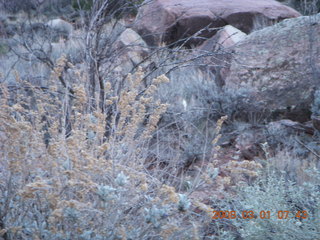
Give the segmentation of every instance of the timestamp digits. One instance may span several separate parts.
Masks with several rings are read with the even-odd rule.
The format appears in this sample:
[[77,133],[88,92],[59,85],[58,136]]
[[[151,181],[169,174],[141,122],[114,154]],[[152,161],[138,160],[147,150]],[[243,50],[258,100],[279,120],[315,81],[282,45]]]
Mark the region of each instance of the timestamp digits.
[[[247,219],[254,219],[258,218],[263,219],[270,219],[271,215],[271,211],[265,211],[263,210],[259,212],[255,212],[251,210],[247,210],[249,211],[242,211],[238,215],[236,211],[211,211],[213,220],[222,219],[234,219],[238,218]],[[298,211],[296,212],[284,211],[281,210],[276,212],[276,217],[279,219],[284,219],[295,218],[304,219],[308,218],[308,214],[307,211]]]

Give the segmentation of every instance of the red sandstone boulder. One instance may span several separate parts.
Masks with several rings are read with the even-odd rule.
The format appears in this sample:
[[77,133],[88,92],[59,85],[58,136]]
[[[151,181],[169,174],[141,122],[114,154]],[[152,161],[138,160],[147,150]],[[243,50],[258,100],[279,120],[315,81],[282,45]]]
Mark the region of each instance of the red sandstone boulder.
[[113,44],[113,49],[115,58],[111,60],[113,65],[117,66],[112,71],[121,75],[125,75],[127,74],[148,55],[148,50],[147,45],[141,37],[136,32],[129,28],[121,33],[117,39]]
[[223,80],[226,76],[229,64],[230,56],[228,49],[232,47],[237,43],[245,39],[247,35],[240,30],[230,25],[227,25],[221,29],[212,37],[208,39],[202,44],[198,47],[193,50],[195,56],[208,55],[206,54],[210,55],[201,59],[202,63],[201,69],[205,72],[209,71],[213,74],[215,82],[221,88],[224,84]]
[[248,90],[255,100],[253,102],[260,103],[263,107],[281,118],[287,118],[296,121],[302,122],[310,120],[310,106],[313,101],[314,90],[319,86],[320,74],[320,14],[308,17],[301,17],[293,19],[289,19],[277,24],[252,33],[229,50],[233,52],[232,57],[227,74],[223,75],[224,88],[238,90],[242,88]]
[[220,30],[211,38],[207,40],[198,48],[199,50],[208,51],[217,51],[222,48],[228,48],[233,46],[237,43],[244,39],[247,35],[240,30],[230,25],[227,25]]
[[190,38],[188,43],[192,45],[203,41],[203,37],[212,37],[218,29],[226,25],[231,25],[246,33],[250,33],[255,27],[257,21],[264,24],[269,25],[287,18],[291,18],[301,16],[298,12],[291,8],[283,5],[275,0],[154,0],[139,9],[136,23],[134,27],[149,45],[157,45],[162,42],[169,44],[194,35],[199,36]]

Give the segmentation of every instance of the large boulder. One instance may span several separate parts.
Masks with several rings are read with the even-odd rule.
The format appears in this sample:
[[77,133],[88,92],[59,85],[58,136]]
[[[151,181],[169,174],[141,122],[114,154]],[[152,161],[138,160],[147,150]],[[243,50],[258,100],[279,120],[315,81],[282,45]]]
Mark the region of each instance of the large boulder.
[[113,42],[112,50],[114,57],[112,60],[111,66],[116,66],[112,68],[114,72],[124,76],[130,72],[148,56],[148,50],[147,45],[143,39],[133,30],[128,28],[122,32],[118,37],[114,43]]
[[215,34],[217,29],[226,25],[231,25],[246,33],[250,33],[254,29],[257,22],[269,25],[287,18],[291,18],[301,16],[297,11],[274,0],[154,0],[140,8],[137,17],[135,28],[149,45],[157,45],[163,41],[169,44],[188,37],[192,36],[198,32],[198,37],[194,37],[187,42],[190,44],[197,44],[203,40],[199,36],[204,37],[210,37]]
[[230,56],[228,49],[232,47],[237,43],[241,41],[246,38],[247,34],[244,33],[240,30],[230,25],[227,25],[221,29],[212,37],[208,39],[202,44],[196,48],[194,50],[195,55],[198,56],[208,55],[208,57],[201,58],[201,70],[205,72],[209,70],[213,74],[216,85],[221,88],[224,84],[223,80],[227,71],[224,70],[228,69]]
[[275,116],[285,117],[294,120],[302,122],[310,119],[310,107],[313,100],[315,88],[319,87],[320,79],[320,14],[308,17],[301,17],[293,19],[289,19],[277,24],[249,34],[246,38],[230,49],[233,53],[229,68],[223,80],[225,85],[224,88],[238,90],[242,88],[247,90],[250,95],[254,97],[254,102],[259,104],[270,112]]
[[204,42],[202,45],[198,47],[199,50],[206,51],[217,51],[220,49],[228,48],[233,46],[237,43],[244,39],[247,35],[248,34],[246,34],[240,30],[230,25],[227,25],[220,30],[212,37]]

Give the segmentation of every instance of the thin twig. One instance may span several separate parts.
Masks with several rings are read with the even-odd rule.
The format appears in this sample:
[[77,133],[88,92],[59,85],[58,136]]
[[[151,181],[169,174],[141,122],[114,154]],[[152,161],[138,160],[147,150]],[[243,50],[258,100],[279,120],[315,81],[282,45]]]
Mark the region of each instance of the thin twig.
[[303,146],[318,158],[320,159],[320,155],[315,152],[303,143],[299,140],[296,138],[294,140]]

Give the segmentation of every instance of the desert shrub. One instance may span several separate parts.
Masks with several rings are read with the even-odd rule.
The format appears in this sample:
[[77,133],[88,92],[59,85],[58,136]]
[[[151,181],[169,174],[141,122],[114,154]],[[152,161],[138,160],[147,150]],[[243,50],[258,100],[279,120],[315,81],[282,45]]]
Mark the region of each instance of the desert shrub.
[[0,41],[0,55],[2,55],[8,53],[9,48],[7,43],[4,41]]
[[320,8],[320,1],[318,0],[291,0],[290,3],[292,6],[304,15],[312,15],[318,13]]
[[63,40],[60,40],[59,42],[46,45],[50,59],[52,59],[52,61],[56,61],[58,59],[63,55],[65,55],[69,62],[73,64],[82,63],[84,62],[85,56],[84,45],[82,40],[74,38],[67,41]]
[[72,0],[72,7],[76,10],[90,10],[93,4],[92,0]]
[[27,12],[33,10],[37,9],[36,8],[37,1],[35,0],[25,0],[27,1],[15,0],[11,1],[1,0],[1,2],[0,3],[3,9],[11,13],[17,13],[17,12],[22,10]]
[[[199,239],[243,239],[247,238],[258,239],[274,231],[283,232],[283,236],[291,237],[295,234],[302,239],[312,239],[319,232],[317,219],[312,218],[279,222],[272,218],[263,222],[256,219],[250,220],[211,221],[210,217],[211,209],[242,210],[286,210],[290,211],[307,210],[313,217],[319,207],[318,185],[307,178],[310,184],[300,187],[274,175],[261,173],[262,165],[253,161],[233,161],[221,167],[217,164],[217,160],[206,164],[202,161],[191,176],[185,176],[185,172],[177,171],[179,164],[184,158],[174,152],[164,155],[168,149],[159,149],[165,139],[161,131],[167,128],[161,125],[161,118],[170,108],[160,96],[161,85],[168,84],[168,78],[162,75],[150,81],[146,87],[143,82],[144,75],[140,68],[135,74],[128,76],[121,88],[114,90],[110,81],[105,82],[105,104],[114,108],[112,116],[107,118],[108,112],[89,109],[88,76],[85,70],[76,72],[74,80],[67,83],[73,85],[74,94],[70,95],[67,91],[57,91],[62,87],[58,80],[59,76],[67,65],[72,69],[66,58],[62,57],[56,63],[52,74],[48,81],[48,89],[42,89],[25,82],[16,74],[17,83],[32,90],[32,94],[26,95],[20,89],[13,95],[7,85],[1,84],[0,133],[0,160],[1,164],[0,185],[0,218],[1,234],[4,239]],[[207,128],[207,136],[203,136],[204,147],[185,140],[185,146],[195,152],[200,150],[200,160],[204,152],[213,154],[219,149],[218,143],[221,136],[222,125],[227,117],[207,122],[212,127],[201,128],[196,116],[189,113],[190,118],[197,126],[191,130],[185,117],[176,127],[187,127],[182,132],[190,134],[188,138],[199,140],[195,133]],[[162,165],[159,160],[148,166],[150,151],[159,157],[166,156],[168,165]],[[216,190],[214,194],[210,192],[205,194],[209,201],[201,201],[201,186]],[[185,115],[194,105],[187,105],[187,109],[182,105],[180,112]],[[199,116],[206,116],[208,110],[194,109]],[[168,127],[165,137],[169,137],[172,129]],[[174,145],[172,141],[168,139],[167,146]],[[255,182],[246,180],[249,178],[259,179]],[[241,183],[244,188],[233,188]],[[175,139],[175,132],[171,132],[171,136]],[[157,147],[150,150],[152,143]],[[109,134],[105,135],[107,125]],[[282,239],[282,235],[277,235],[278,239]],[[228,192],[233,195],[228,199]],[[278,156],[278,161],[284,160]],[[309,200],[305,202],[305,195]]]
[[[107,2],[108,5],[106,9],[106,13],[110,15],[115,15],[113,16],[120,17],[124,15],[122,14],[136,14],[139,7],[143,2],[143,0],[112,0]],[[94,5],[93,1],[91,0],[72,0],[72,6],[75,10],[79,10],[90,11]]]
[[[264,181],[265,174],[259,175],[263,164],[253,161],[230,161],[221,167],[217,155],[225,121],[245,120],[254,123],[261,122],[258,114],[260,110],[250,99],[247,91],[229,92],[218,91],[213,81],[207,81],[195,67],[190,67],[189,59],[177,58],[171,54],[182,49],[165,49],[154,59],[157,70],[147,76],[135,65],[136,72],[124,79],[112,73],[115,66],[115,55],[108,46],[112,44],[122,30],[111,23],[112,32],[104,25],[98,32],[102,34],[90,40],[98,45],[86,46],[80,37],[52,44],[50,37],[31,34],[15,40],[21,45],[13,47],[12,52],[1,59],[0,65],[5,74],[0,74],[0,83],[12,80],[12,85],[0,84],[0,238],[9,239],[223,239],[244,238],[246,233],[245,223],[228,221],[212,222],[210,218],[211,207],[247,209],[245,196],[257,177],[261,187],[266,182],[278,189],[287,182]],[[89,77],[93,72],[103,84],[92,91],[103,90],[102,98],[90,94],[90,82]],[[87,59],[102,62],[90,68],[83,62],[87,54]],[[279,158],[284,164],[290,165],[290,156],[285,160],[278,154],[274,159],[275,164]],[[232,189],[238,183],[247,184],[246,189]],[[269,225],[262,225],[263,229],[253,236],[270,230]],[[264,197],[269,188],[260,187],[259,191]],[[291,199],[285,197],[283,202],[289,206]],[[102,108],[97,107],[101,98],[104,104]],[[226,198],[229,191],[233,194],[231,200]],[[257,195],[251,201],[262,201]],[[162,72],[168,72],[169,79],[164,76]],[[264,207],[269,207],[272,198]],[[83,49],[91,49],[88,54]],[[86,10],[86,5],[80,5]]]
[[[50,88],[43,90],[24,82],[33,92],[32,96],[27,96],[21,91],[13,95],[5,84],[1,84],[0,145],[1,152],[0,211],[1,236],[5,239],[166,239],[188,239],[202,234],[196,219],[200,217],[192,215],[191,202],[187,195],[179,195],[175,188],[164,184],[159,174],[151,175],[144,165],[148,152],[147,147],[157,128],[158,121],[167,108],[166,104],[156,100],[154,93],[160,84],[169,81],[164,75],[153,80],[150,86],[145,89],[144,93],[139,95],[143,74],[140,70],[134,75],[127,78],[127,82],[118,94],[114,95],[110,83],[106,83],[106,105],[114,105],[116,110],[111,120],[111,130],[107,139],[105,135],[106,115],[99,111],[89,111],[87,90],[85,86],[87,74],[80,72],[74,86],[74,95],[70,100],[67,93],[56,91],[61,87],[57,79],[68,61],[61,57],[55,66],[53,74],[49,79]],[[69,110],[69,122],[72,131],[67,128],[66,119]],[[159,168],[159,172],[167,170]]]
[[71,0],[12,0],[8,1],[4,0],[1,0],[0,3],[1,9],[8,13],[15,14],[19,13],[17,12],[22,12],[27,13],[29,16],[43,14],[49,16],[67,15],[75,13],[71,6]]
[[284,3],[284,4],[288,5],[293,8],[300,12],[301,14],[306,15],[312,15],[318,13],[320,8],[320,1],[318,0],[279,0],[279,1]]
[[[191,56],[184,50],[168,49],[159,52],[157,57],[153,58],[154,63],[158,66],[157,71],[169,71],[168,75],[171,80],[168,84],[160,86],[158,93],[159,98],[163,101],[172,102],[166,113],[162,116],[157,134],[151,143],[151,153],[153,157],[163,164],[167,164],[172,169],[187,169],[193,164],[207,161],[212,155],[210,142],[215,138],[215,129],[217,120],[223,116],[228,116],[228,127],[228,131],[235,131],[234,126],[239,121],[245,121],[254,124],[263,123],[268,113],[257,103],[250,96],[250,92],[244,90],[234,91],[224,91],[218,88],[213,80],[208,78],[203,72],[199,70],[196,62],[190,65],[188,59]],[[222,134],[226,132],[227,130],[223,129]],[[166,63],[161,65],[161,60]],[[170,50],[172,54],[168,57]],[[176,156],[174,159],[169,156]],[[156,139],[162,139],[158,142]],[[182,59],[186,60],[185,64]]]
[[[233,196],[229,200],[225,199],[222,205],[223,209],[233,210],[237,212],[237,218],[231,221],[233,226],[237,229],[237,233],[228,233],[240,239],[315,239],[319,234],[319,218],[317,217],[319,213],[319,170],[308,171],[311,180],[302,185],[298,185],[294,182],[286,181],[284,177],[280,174],[272,171],[267,175],[261,177],[250,186],[246,185],[237,188],[237,197]],[[245,219],[241,217],[242,211],[254,211],[254,217]],[[262,219],[260,215],[261,210],[265,212],[270,211],[270,217]],[[287,218],[284,211],[290,211]]]
[[[14,73],[15,71],[19,71],[19,77],[24,80],[27,80],[31,83],[39,86],[40,87],[48,87],[48,81],[47,80],[50,76],[50,72],[54,70],[54,63],[63,55],[66,57],[69,64],[76,64],[83,63],[85,56],[85,48],[83,40],[81,36],[81,32],[76,31],[69,40],[61,38],[57,39],[57,34],[43,23],[39,22],[39,19],[29,19],[22,23],[14,37],[4,42],[7,47],[5,56],[1,56],[0,70],[5,77],[5,81],[10,83],[12,85],[17,85]],[[63,78],[68,78],[72,82],[69,75],[74,73],[74,71],[68,72],[69,67],[67,65],[61,76]],[[78,65],[79,68],[84,66],[82,65]],[[59,40],[56,42],[52,42],[55,40]]]
[[107,12],[113,14],[118,17],[122,16],[125,14],[136,14],[138,10],[138,9],[143,2],[143,0],[111,0],[107,9]]

